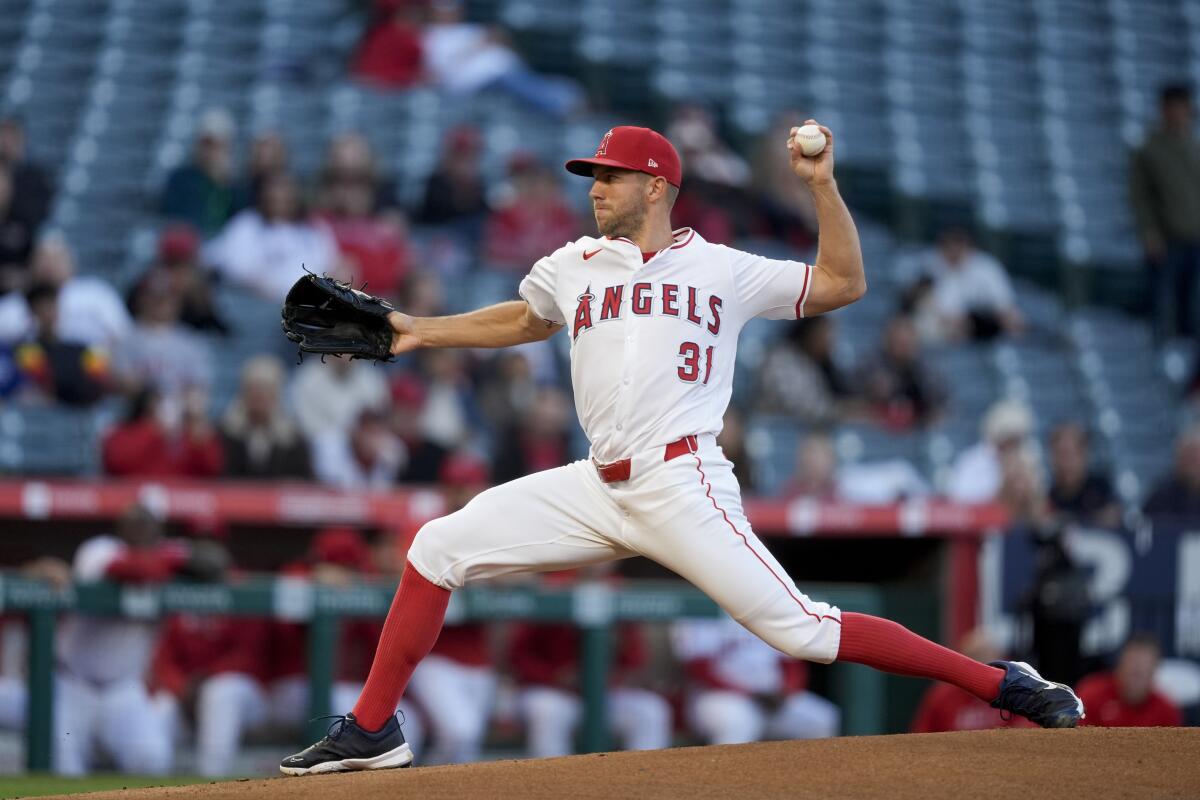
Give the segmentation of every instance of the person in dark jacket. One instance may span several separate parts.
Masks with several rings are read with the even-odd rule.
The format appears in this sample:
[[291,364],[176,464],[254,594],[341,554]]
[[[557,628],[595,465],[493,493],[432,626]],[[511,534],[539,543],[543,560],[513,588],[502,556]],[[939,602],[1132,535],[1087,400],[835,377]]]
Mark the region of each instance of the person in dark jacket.
[[1146,502],[1144,510],[1148,516],[1163,516],[1194,520],[1200,519],[1200,427],[1193,427],[1181,434],[1176,446],[1176,457],[1174,471],[1158,483]]
[[240,392],[227,409],[221,424],[221,434],[225,456],[224,474],[229,477],[265,479],[295,478],[312,479],[308,442],[280,404],[280,392],[283,381],[283,368],[277,358],[263,355],[252,358],[243,366]]

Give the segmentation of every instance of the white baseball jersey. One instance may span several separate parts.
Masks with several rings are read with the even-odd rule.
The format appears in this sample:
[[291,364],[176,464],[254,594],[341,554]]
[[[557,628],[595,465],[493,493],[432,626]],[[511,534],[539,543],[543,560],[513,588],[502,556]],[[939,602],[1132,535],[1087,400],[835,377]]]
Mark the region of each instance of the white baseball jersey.
[[[639,555],[653,559],[702,589],[750,631],[789,656],[827,663],[837,657],[842,613],[835,607],[806,597],[755,535],[744,513],[732,465],[715,442],[731,392],[738,334],[755,315],[790,320],[802,315],[812,281],[812,268],[804,263],[773,260],[708,243],[686,228],[674,234],[675,243],[644,262],[637,244],[625,239],[582,238],[538,262],[521,284],[521,294],[539,317],[564,325],[571,340],[572,375],[578,414],[597,462],[631,459],[628,479],[604,483],[591,459],[540,472],[485,490],[457,512],[423,525],[408,553],[409,564],[431,582],[452,590],[472,582],[523,572],[571,568]],[[667,459],[664,446],[691,434],[697,436],[687,455]]]
[[804,263],[771,259],[708,242],[690,228],[674,231],[675,243],[644,262],[639,246],[629,239],[582,237],[537,262],[521,283],[520,294],[540,318],[566,326],[571,340],[572,379],[578,416],[598,462],[612,462],[650,446],[664,445],[691,434],[718,433],[731,395],[738,334],[751,318],[794,319],[801,316],[812,279],[812,267]]

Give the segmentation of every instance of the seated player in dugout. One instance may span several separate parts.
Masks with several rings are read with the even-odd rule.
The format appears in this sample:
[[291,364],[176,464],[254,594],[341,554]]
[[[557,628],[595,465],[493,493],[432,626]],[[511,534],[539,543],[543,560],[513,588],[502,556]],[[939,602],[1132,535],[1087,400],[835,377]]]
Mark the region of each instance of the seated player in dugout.
[[563,330],[570,339],[571,374],[577,413],[591,444],[590,458],[487,489],[458,511],[425,524],[414,541],[365,686],[352,712],[334,723],[324,739],[281,762],[281,771],[291,775],[408,766],[413,758],[394,712],[415,668],[437,640],[451,592],[471,582],[521,572],[559,570],[641,555],[657,561],[708,593],[731,617],[787,656],[822,663],[843,661],[953,684],[997,708],[1018,714],[1046,727],[1074,727],[1083,716],[1083,705],[1070,687],[1045,680],[1026,663],[1005,661],[981,663],[920,637],[892,621],[836,608],[805,596],[755,535],[745,515],[731,465],[715,442],[731,394],[738,333],[752,317],[791,320],[832,311],[862,298],[867,286],[857,230],[834,180],[834,139],[829,128],[818,126],[825,145],[809,148],[812,120],[782,140],[795,176],[811,190],[819,222],[819,246],[814,264],[771,259],[705,241],[700,231],[671,228],[670,215],[682,176],[678,152],[661,134],[645,128],[618,126],[604,135],[593,157],[567,161],[566,170],[591,179],[589,194],[600,237],[584,236],[536,262],[520,285],[520,298],[461,315],[423,318],[390,312],[393,354],[438,347],[504,347],[547,339]]

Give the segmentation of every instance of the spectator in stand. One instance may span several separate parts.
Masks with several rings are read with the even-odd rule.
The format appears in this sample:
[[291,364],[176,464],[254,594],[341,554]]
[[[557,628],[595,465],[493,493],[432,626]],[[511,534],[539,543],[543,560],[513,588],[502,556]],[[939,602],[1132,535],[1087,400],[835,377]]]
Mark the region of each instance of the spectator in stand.
[[222,109],[213,108],[205,112],[200,119],[192,161],[173,170],[168,177],[160,201],[160,210],[169,219],[190,224],[206,238],[216,234],[233,215],[239,204],[233,176],[232,141],[235,126],[232,117]]
[[258,206],[263,185],[273,175],[288,172],[290,158],[287,145],[281,134],[274,131],[264,131],[257,134],[252,141],[245,175],[236,192],[239,210],[246,207]]
[[992,256],[976,248],[969,232],[962,228],[946,228],[939,234],[936,246],[925,253],[920,266],[923,277],[929,281],[931,287],[927,303],[920,306],[919,312],[932,314],[940,326],[943,338],[950,341],[973,340],[989,340],[998,336],[1019,334],[1024,329],[1024,320],[1016,304],[1012,284],[1002,264]]
[[1150,294],[1153,299],[1157,332],[1162,336],[1189,336],[1196,332],[1195,297],[1200,266],[1200,142],[1194,133],[1194,113],[1190,86],[1171,83],[1160,91],[1159,124],[1132,156],[1129,173],[1131,203],[1150,275]]
[[1145,514],[1152,516],[1160,516],[1190,519],[1200,519],[1200,426],[1193,426],[1182,433],[1177,441],[1173,473],[1161,480],[1153,490],[1145,504]]
[[787,657],[756,637],[728,616],[716,619],[673,622],[671,636],[675,654],[684,667],[688,688],[685,706],[688,725],[706,744],[732,744],[758,741],[765,738],[812,739],[836,736],[840,728],[840,710],[831,702],[807,689],[808,668],[805,662]]
[[811,433],[800,441],[797,450],[795,475],[782,487],[781,496],[787,499],[801,498],[835,503],[840,502],[878,505],[896,503],[910,498],[928,496],[931,491],[925,480],[912,464],[903,459],[889,459],[870,462],[858,462],[839,465],[837,451],[833,441],[826,433]]
[[385,408],[389,392],[387,381],[381,371],[362,361],[343,357],[330,357],[323,360],[309,360],[295,372],[290,391],[291,403],[303,434],[310,442],[322,432],[348,432],[365,408]]
[[[30,284],[46,284],[57,288],[59,308],[57,335],[63,341],[99,347],[113,352],[123,343],[132,326],[129,315],[119,295],[106,280],[90,276],[76,277],[74,257],[64,238],[57,233],[49,233],[40,239],[31,257],[29,273]],[[27,303],[11,297],[2,304],[0,330],[19,337],[31,333],[33,322]]]
[[[567,624],[523,623],[516,626],[513,632],[508,659],[513,675],[520,687],[519,705],[526,724],[528,756],[536,758],[560,756],[572,754],[575,730],[582,719],[583,703],[579,695],[580,661],[580,628]],[[642,629],[632,623],[617,627],[613,667],[609,674],[608,719],[612,731],[626,750],[662,749],[670,745],[673,726],[670,705],[660,693],[644,687],[643,672],[649,660]],[[561,584],[576,573],[554,573],[546,580]]]
[[946,490],[949,499],[963,503],[978,503],[989,502],[997,497],[1003,482],[1005,461],[1034,450],[1031,436],[1033,429],[1032,413],[1023,403],[1011,400],[1000,400],[989,409],[982,421],[982,440],[962,452],[954,462]]
[[319,481],[335,488],[362,491],[385,491],[393,488],[407,458],[403,444],[389,429],[387,416],[380,410],[365,408],[348,433],[333,430],[320,434],[312,442],[312,455],[313,471]]
[[366,84],[384,89],[407,89],[423,78],[419,4],[405,0],[374,0],[372,11],[372,17],[352,59],[350,70],[353,76]]
[[229,405],[221,424],[222,449],[224,454],[224,476],[242,479],[312,479],[312,472],[308,443],[301,434],[297,425],[283,409],[280,398],[284,379],[284,368],[277,358],[266,354],[248,359],[242,366],[240,392]]
[[485,184],[480,169],[480,156],[482,152],[482,143],[479,131],[473,127],[463,125],[453,129],[447,134],[438,165],[427,181],[419,216],[421,222],[434,225],[456,224],[478,235],[478,229],[488,210]]
[[322,213],[321,217],[331,230],[346,264],[350,281],[356,285],[366,284],[372,293],[395,299],[398,295],[402,284],[413,265],[413,255],[407,239],[403,218],[398,212],[375,215],[375,183],[371,173],[327,170],[323,175],[320,189]]
[[1066,421],[1051,430],[1049,440],[1051,483],[1048,496],[1050,508],[1063,519],[1087,525],[1114,528],[1120,524],[1121,511],[1109,479],[1103,472],[1090,469],[1090,436],[1081,424]]
[[22,121],[14,115],[0,116],[0,172],[8,172],[12,179],[13,209],[16,216],[29,224],[34,235],[48,217],[53,199],[54,190],[51,179],[43,167],[27,158],[25,130]]
[[112,377],[108,353],[101,349],[64,341],[59,338],[59,291],[54,285],[37,283],[28,291],[27,300],[35,321],[34,335],[30,340],[18,345],[14,353],[14,361],[29,400],[56,402],[74,406],[94,405],[112,386]]
[[673,118],[668,127],[667,138],[678,147],[681,158],[687,165],[687,171],[699,180],[729,188],[744,188],[750,185],[752,174],[749,164],[720,138],[716,125],[716,121],[708,110],[698,105],[684,105],[675,110]]
[[[267,710],[266,721],[295,728],[309,718],[308,627],[297,623],[273,622],[271,626],[271,654],[268,671]],[[361,533],[350,528],[332,527],[317,532],[303,558],[284,566],[280,571],[283,576],[294,579],[306,579],[320,586],[335,588],[351,587],[376,577],[370,547]],[[353,708],[373,659],[382,624],[379,619],[349,617],[342,620],[336,650],[335,672],[330,701],[330,714],[345,715]],[[405,737],[413,751],[420,754],[423,741],[419,715],[406,697],[398,707],[405,720]]]
[[519,351],[506,351],[498,354],[483,365],[485,373],[478,392],[480,408],[492,431],[503,432],[516,421],[524,418],[537,399],[538,387],[533,375],[532,366],[525,354]]
[[115,477],[203,478],[219,476],[222,466],[222,454],[220,441],[207,417],[207,399],[202,392],[193,389],[184,395],[181,414],[172,406],[165,406],[155,390],[148,388],[139,391],[132,397],[127,418],[104,434],[101,447],[104,473]]
[[[19,273],[24,271],[37,233],[37,226],[20,214],[16,193],[15,180],[10,168],[0,165],[0,265],[4,265],[7,271]],[[8,285],[5,290],[19,289],[20,285]],[[12,284],[13,278],[7,278],[6,283]]]
[[135,328],[116,352],[116,367],[123,380],[131,387],[154,386],[168,403],[177,403],[184,392],[191,388],[206,390],[212,385],[213,365],[208,343],[181,322],[182,303],[167,274],[159,274],[144,282],[135,300]]
[[709,242],[730,243],[740,234],[752,229],[756,203],[748,190],[752,176],[749,164],[721,140],[712,114],[700,105],[686,105],[677,109],[666,135],[679,148],[681,159],[687,166],[685,177],[672,212],[672,222],[677,227],[692,227],[704,231]]
[[779,132],[803,125],[804,119],[799,113],[789,112],[767,127],[757,144],[753,161],[753,185],[759,189],[759,209],[764,225],[764,234],[775,239],[785,241],[797,250],[806,251],[816,244],[817,220],[812,195],[803,185],[791,178],[788,150],[779,146]]
[[425,270],[410,273],[406,282],[403,293],[403,307],[406,313],[416,316],[433,316],[445,314],[445,302],[443,285],[440,276],[435,272]]
[[533,403],[522,417],[502,436],[494,458],[493,482],[500,484],[529,474],[564,465],[570,460],[570,402],[561,390],[551,387],[544,387],[538,391]]
[[[911,724],[910,733],[928,733],[1006,728],[1037,727],[1023,717],[1012,715],[1005,718],[1001,712],[968,692],[949,684],[935,683],[924,693]],[[986,663],[1001,660],[1005,656],[985,628],[978,628],[965,635],[958,649],[967,657]]]
[[[146,682],[159,625],[152,620],[72,614],[63,621],[58,642],[55,699],[54,769],[57,773],[72,776],[85,775],[93,765],[93,752],[99,746],[122,773],[160,775],[169,772],[173,755],[165,717],[153,705]],[[122,513],[115,536],[103,535],[84,540],[74,555],[72,570],[76,582],[107,580],[133,585],[153,584],[168,580],[186,567],[189,551],[180,543],[165,541],[159,520],[145,507],[135,504]]]
[[330,141],[321,172],[320,180],[321,184],[361,183],[372,188],[372,212],[391,212],[396,210],[396,188],[393,180],[382,172],[369,141],[361,134],[354,132],[344,132],[333,137]]
[[564,196],[556,174],[530,154],[521,151],[510,158],[508,169],[510,183],[506,199],[488,217],[485,224],[483,244],[483,257],[487,266],[494,269],[514,272],[527,270],[532,264],[580,235],[581,228],[579,220]]
[[426,402],[420,420],[421,427],[427,437],[449,451],[469,444],[481,422],[475,403],[464,350],[432,349],[421,352],[420,362],[427,389]]
[[[411,679],[410,688],[414,701],[427,711],[433,745],[422,761],[427,764],[462,763],[478,760],[494,701],[497,680],[494,660],[489,645],[487,624],[475,622],[444,626],[431,652],[416,668]],[[488,486],[488,469],[486,464],[470,455],[457,454],[447,459],[442,469],[440,482],[448,514],[461,508]]]
[[403,443],[407,458],[399,480],[404,483],[432,484],[437,482],[444,468],[448,453],[446,448],[426,436],[421,421],[426,403],[427,392],[420,379],[416,375],[402,373],[396,376],[391,383],[391,397],[390,430]]
[[1114,672],[1094,674],[1085,678],[1078,684],[1078,693],[1087,710],[1087,716],[1080,724],[1101,727],[1173,727],[1182,725],[1182,711],[1154,686],[1154,679],[1161,660],[1161,650],[1157,639],[1147,634],[1139,634],[1130,638],[1121,651]]
[[582,110],[585,102],[583,90],[574,81],[556,76],[543,75],[530,69],[508,43],[502,31],[466,21],[463,0],[432,0],[430,16],[422,38],[425,72],[435,85],[461,102],[478,92],[487,89],[502,92],[551,117],[565,119]]
[[852,416],[856,405],[852,393],[852,383],[834,358],[836,324],[830,316],[818,316],[793,323],[786,329],[785,336],[771,347],[763,362],[759,378],[761,386],[758,398],[758,410],[765,413],[786,414],[803,424],[826,425]]
[[239,212],[203,249],[202,260],[224,278],[269,300],[282,302],[291,286],[307,272],[339,274],[341,270],[336,242],[327,225],[320,221],[308,221],[295,179],[285,173],[276,173],[263,180],[258,205]]
[[832,502],[839,500],[838,482],[836,478],[837,456],[832,438],[825,433],[812,433],[803,438],[797,448],[795,473],[780,491],[780,496],[785,499],[801,498]]
[[135,313],[138,299],[143,291],[154,282],[163,283],[180,300],[180,323],[199,331],[210,331],[224,335],[230,330],[216,311],[210,278],[200,267],[198,260],[200,242],[197,232],[189,226],[176,224],[166,227],[159,237],[156,260],[130,289],[126,296],[126,303],[131,313]]
[[754,494],[758,488],[754,475],[754,464],[746,446],[745,422],[742,414],[736,407],[731,405],[724,416],[722,432],[717,436],[717,442],[726,458],[733,463],[733,472],[743,493]]
[[935,421],[945,404],[946,394],[941,382],[922,360],[917,330],[911,319],[904,315],[897,315],[890,320],[885,330],[879,351],[859,366],[859,383],[864,400],[870,407],[876,420],[886,428],[898,431],[927,426]]

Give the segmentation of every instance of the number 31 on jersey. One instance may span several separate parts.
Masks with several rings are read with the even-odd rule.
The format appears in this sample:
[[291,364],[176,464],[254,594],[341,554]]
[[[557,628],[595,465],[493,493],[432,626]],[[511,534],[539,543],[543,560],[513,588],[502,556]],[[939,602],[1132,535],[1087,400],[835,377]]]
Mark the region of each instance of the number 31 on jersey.
[[[683,359],[682,363],[677,369],[677,375],[682,381],[695,383],[701,376],[700,363],[701,348],[696,342],[686,341],[681,343],[678,355]],[[707,385],[711,373],[714,347],[711,345],[704,349],[704,363],[702,384]]]

